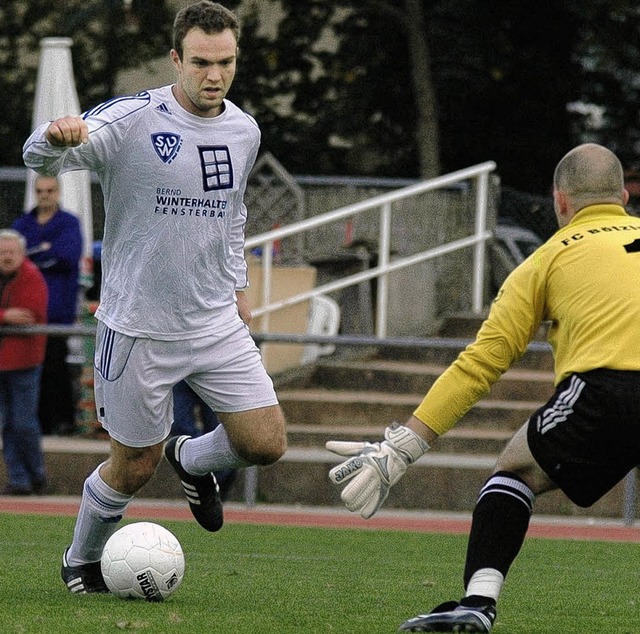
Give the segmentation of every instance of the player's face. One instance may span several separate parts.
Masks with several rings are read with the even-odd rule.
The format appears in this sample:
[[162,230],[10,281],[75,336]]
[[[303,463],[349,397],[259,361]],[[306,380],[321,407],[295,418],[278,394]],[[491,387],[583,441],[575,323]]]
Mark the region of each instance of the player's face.
[[221,113],[223,101],[233,81],[236,69],[237,51],[237,42],[234,34],[229,28],[219,33],[208,34],[197,27],[188,32],[183,41],[183,55],[181,60],[175,50],[171,50],[171,56],[178,72],[178,80],[176,86],[175,95],[179,103],[190,113],[204,117],[214,117]]

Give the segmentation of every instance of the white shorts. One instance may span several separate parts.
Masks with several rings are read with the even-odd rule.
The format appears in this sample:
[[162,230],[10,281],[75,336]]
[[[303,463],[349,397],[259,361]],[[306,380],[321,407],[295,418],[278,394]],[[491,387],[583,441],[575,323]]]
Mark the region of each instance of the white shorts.
[[98,322],[94,363],[95,397],[98,419],[110,436],[126,446],[145,447],[159,443],[168,436],[173,420],[173,402],[172,387],[184,378],[215,412],[239,412],[278,404],[273,384],[262,363],[260,352],[244,324],[219,338],[209,336],[179,341],[165,341],[133,337],[117,332]]

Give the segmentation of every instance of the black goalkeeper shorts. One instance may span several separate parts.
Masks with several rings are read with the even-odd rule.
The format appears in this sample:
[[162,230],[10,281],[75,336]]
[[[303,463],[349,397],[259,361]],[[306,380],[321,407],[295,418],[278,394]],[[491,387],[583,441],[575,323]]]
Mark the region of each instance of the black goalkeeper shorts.
[[570,375],[558,385],[552,398],[528,419],[528,445],[535,460],[557,486],[576,504],[582,507],[589,507],[615,486],[632,469],[640,464],[640,372],[599,369]]

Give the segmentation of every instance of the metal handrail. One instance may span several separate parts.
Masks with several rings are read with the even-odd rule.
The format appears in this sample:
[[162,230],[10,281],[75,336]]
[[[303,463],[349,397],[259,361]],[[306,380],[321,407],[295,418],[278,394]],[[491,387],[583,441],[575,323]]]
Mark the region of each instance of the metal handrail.
[[[381,339],[387,335],[388,273],[465,248],[474,247],[472,302],[472,312],[479,315],[483,310],[485,243],[494,235],[486,226],[488,202],[488,175],[497,168],[495,162],[489,161],[483,163],[448,174],[427,180],[285,226],[246,239],[245,249],[249,251],[261,246],[262,258],[262,305],[252,308],[253,317],[263,316],[262,325],[263,332],[269,332],[269,314],[286,307],[294,305],[317,296],[346,288],[374,278],[378,279],[375,335]],[[333,223],[354,217],[366,211],[376,208],[380,209],[379,249],[377,266],[355,274],[347,275],[339,279],[278,301],[271,301],[272,291],[273,248],[276,241]],[[467,237],[404,257],[391,260],[391,219],[393,203],[450,185],[477,178],[474,233]]]
[[[306,344],[330,344],[367,347],[372,346],[391,348],[414,348],[418,349],[429,348],[461,350],[474,341],[472,338],[436,337],[390,337],[380,338],[375,336],[359,335],[322,335],[283,333],[264,333],[252,332],[251,334],[256,343],[279,343],[295,345]],[[8,325],[0,325],[0,335],[27,335],[44,334],[52,336],[75,336],[90,337],[96,334],[96,325],[71,324],[67,325],[49,324],[39,324],[26,326]],[[548,352],[552,350],[550,344],[544,341],[531,341],[527,347],[527,352]]]
[[[324,335],[301,335],[281,333],[251,333],[256,343],[269,342],[276,342],[294,344],[309,343],[370,346],[374,345],[391,348],[436,348],[462,350],[473,340],[464,338],[442,338],[394,337],[381,339],[373,336],[349,335],[328,336]],[[56,325],[0,326],[0,335],[45,334],[55,336],[91,336],[95,334],[96,326],[92,325],[72,324],[74,325]],[[625,524],[634,525],[637,492],[635,471],[631,471],[624,479],[623,490],[622,517]],[[247,473],[247,479],[245,483],[245,500],[248,506],[255,505],[255,497],[257,472],[255,468],[250,468]],[[551,345],[543,341],[531,341],[526,350],[530,352],[546,352],[551,350]]]

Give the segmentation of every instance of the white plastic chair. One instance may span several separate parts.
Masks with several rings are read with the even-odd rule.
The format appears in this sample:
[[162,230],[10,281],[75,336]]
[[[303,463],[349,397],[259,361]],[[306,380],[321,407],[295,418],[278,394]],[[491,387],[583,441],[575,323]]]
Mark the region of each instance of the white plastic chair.
[[[311,335],[328,336],[334,336],[338,334],[340,323],[340,308],[338,303],[333,299],[326,295],[319,295],[310,299],[310,305],[307,329],[307,334]],[[301,360],[301,364],[307,364],[312,363],[320,356],[328,355],[333,353],[335,349],[335,344],[305,344]]]

